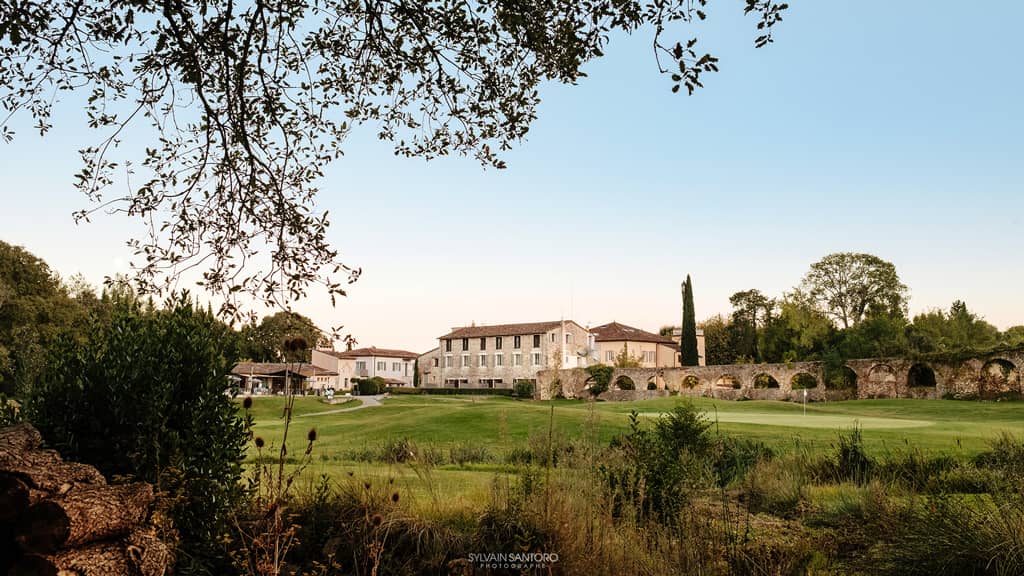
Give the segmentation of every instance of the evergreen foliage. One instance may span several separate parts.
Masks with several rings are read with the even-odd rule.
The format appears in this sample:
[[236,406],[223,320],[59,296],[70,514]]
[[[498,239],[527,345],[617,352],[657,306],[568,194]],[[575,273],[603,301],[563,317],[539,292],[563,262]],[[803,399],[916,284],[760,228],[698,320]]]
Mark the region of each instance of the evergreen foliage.
[[691,277],[687,275],[684,291],[683,313],[681,333],[681,364],[684,366],[695,366],[699,365],[699,357],[696,330],[695,313]]
[[92,464],[109,478],[124,477],[152,483],[158,490],[157,507],[162,538],[176,546],[177,574],[223,574],[225,556],[220,544],[228,529],[228,514],[238,500],[247,432],[230,397],[227,376],[236,358],[230,328],[216,320],[211,312],[200,309],[183,293],[160,309],[129,296],[114,299],[107,315],[95,315],[85,335],[65,333],[50,350],[46,372],[28,401],[28,418],[66,459]]

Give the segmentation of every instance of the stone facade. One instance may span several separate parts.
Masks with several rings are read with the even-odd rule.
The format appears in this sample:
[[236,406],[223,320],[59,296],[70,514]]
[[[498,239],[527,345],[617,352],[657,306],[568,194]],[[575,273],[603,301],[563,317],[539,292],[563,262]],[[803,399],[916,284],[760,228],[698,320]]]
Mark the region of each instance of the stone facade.
[[[806,396],[809,401],[838,400],[858,398],[919,398],[994,399],[1024,397],[1021,371],[1024,366],[1024,349],[1017,349],[956,362],[930,362],[905,359],[859,359],[846,362],[844,369],[848,371],[852,387],[831,390],[824,383],[824,365],[819,362],[799,362],[787,364],[744,364],[701,367],[614,369],[609,390],[633,387],[636,391],[665,390],[684,396],[699,396],[726,399],[800,400]],[[587,373],[581,369],[544,371],[538,375],[538,390],[542,399],[559,394],[569,398],[584,397],[589,384]]]
[[439,379],[440,377],[440,363],[442,359],[440,352],[440,348],[435,348],[418,356],[418,367],[420,374],[420,387],[440,387]]
[[670,338],[615,322],[590,328],[595,340],[595,360],[612,366],[623,353],[629,358],[637,362],[643,368],[679,367],[679,344]]
[[402,350],[369,347],[338,352],[331,350],[312,350],[312,364],[334,371],[339,375],[338,389],[347,391],[352,389],[353,378],[362,378],[381,377],[391,386],[411,386],[413,382],[414,362],[419,354]]
[[[517,380],[537,381],[537,373],[543,370],[556,370],[587,366],[594,361],[586,354],[592,345],[589,332],[573,320],[537,323],[460,327],[439,338],[439,346],[435,356],[429,356],[430,371],[423,385],[433,387],[467,388],[512,388]],[[437,366],[432,365],[436,356]]]

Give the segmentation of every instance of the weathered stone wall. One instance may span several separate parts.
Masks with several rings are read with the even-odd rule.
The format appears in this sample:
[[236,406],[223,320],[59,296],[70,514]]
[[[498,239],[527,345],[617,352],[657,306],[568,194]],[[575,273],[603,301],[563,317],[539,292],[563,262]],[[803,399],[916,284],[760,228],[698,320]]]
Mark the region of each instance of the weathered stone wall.
[[671,394],[666,390],[627,390],[609,389],[598,397],[599,400],[614,401],[626,401],[645,400],[669,396]]
[[[501,384],[493,384],[494,388],[512,388],[515,381],[521,379],[532,380],[537,378],[538,371],[563,365],[563,356],[568,355],[570,363],[576,360],[578,349],[587,345],[589,334],[586,329],[571,321],[565,321],[564,331],[571,336],[571,343],[563,343],[563,328],[560,326],[539,334],[539,346],[533,346],[534,334],[520,335],[520,347],[514,347],[515,335],[502,335],[502,349],[497,349],[494,335],[486,337],[486,348],[481,349],[479,337],[467,338],[465,350],[461,338],[451,339],[451,351],[447,350],[445,339],[439,339],[438,358],[438,367],[432,367],[429,377],[429,386],[450,387],[448,380],[465,380],[460,386],[466,388],[487,388],[482,380],[502,379]],[[533,354],[539,354],[540,364],[533,363]],[[468,366],[463,366],[463,355],[468,358]],[[501,356],[501,366],[497,365],[496,356]],[[519,359],[518,365],[514,360],[517,355]],[[481,355],[485,357],[481,366]]]
[[[813,379],[814,386],[805,391],[809,401],[863,398],[981,399],[1024,398],[1024,383],[1020,373],[1024,367],[1024,348],[956,362],[931,362],[897,358],[885,358],[850,360],[845,365],[855,378],[855,385],[848,389],[829,389],[824,380],[824,365],[819,362],[800,362],[785,364],[744,364],[700,367],[615,369],[612,375],[609,392],[627,388],[630,382],[636,392],[665,391],[685,396],[728,399],[803,400],[805,390],[795,387],[799,374]],[[542,371],[538,375],[538,390],[542,399],[560,394],[570,398],[585,397],[589,377],[583,369]],[[606,399],[639,398],[641,394],[612,394]]]

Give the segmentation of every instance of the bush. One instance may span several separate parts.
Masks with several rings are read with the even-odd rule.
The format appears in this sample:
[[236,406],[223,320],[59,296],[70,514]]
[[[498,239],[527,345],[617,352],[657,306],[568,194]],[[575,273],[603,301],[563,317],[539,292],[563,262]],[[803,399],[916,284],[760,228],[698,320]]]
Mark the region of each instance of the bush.
[[761,442],[728,436],[721,436],[714,447],[714,469],[717,479],[718,485],[723,487],[746,476],[749,471],[762,460],[771,460],[774,456],[774,452]]
[[808,478],[802,463],[796,458],[791,457],[774,461],[764,460],[758,462],[746,479],[745,488],[752,511],[764,511],[781,517],[790,518],[796,516],[807,501]]
[[395,463],[403,463],[415,460],[417,453],[416,445],[412,441],[407,438],[399,438],[397,439],[388,439],[382,446],[380,450],[380,460],[384,462]]
[[533,396],[535,387],[533,382],[529,380],[519,380],[515,382],[514,387],[515,396],[519,398],[532,398]]
[[512,388],[452,388],[448,387],[440,388],[420,387],[422,388],[390,387],[385,390],[391,394],[410,395],[459,395],[482,396],[514,396],[516,391]]
[[950,456],[944,456],[928,457],[919,450],[912,450],[907,453],[889,458],[877,465],[874,476],[887,483],[899,483],[915,490],[923,490],[931,486],[935,486],[934,479],[954,468],[957,464],[955,459]]
[[591,395],[596,396],[608,390],[614,369],[611,365],[598,364],[589,366],[584,369],[588,375],[590,384],[589,391]]
[[353,379],[354,383],[356,384],[359,395],[372,395],[383,394],[387,388],[386,381],[382,378],[378,376],[370,378]]
[[899,528],[892,531],[892,540],[871,563],[873,572],[896,575],[981,574],[1003,575],[1024,573],[1024,504],[1019,497],[1011,497],[1003,501],[973,497],[933,497],[923,504],[907,504],[906,517]]
[[176,574],[223,573],[226,569],[220,543],[228,528],[228,515],[240,494],[239,486],[247,432],[228,393],[227,376],[234,362],[230,329],[194,305],[184,294],[159,309],[142,305],[131,296],[117,299],[104,319],[93,318],[83,336],[64,335],[52,349],[47,370],[27,405],[28,418],[66,459],[92,464],[108,477],[121,476],[149,482],[159,487],[157,507],[171,522],[162,536],[173,544],[175,531],[180,538]]
[[1011,475],[1024,478],[1024,443],[1011,435],[1004,432],[999,438],[991,442],[989,450],[978,455],[975,459],[975,464],[980,467],[1002,470]]
[[482,463],[490,461],[492,458],[488,449],[484,446],[470,444],[464,442],[451,447],[449,453],[451,463],[461,466],[472,463]]
[[871,478],[877,464],[864,450],[861,428],[857,425],[845,432],[840,433],[838,437],[838,444],[834,446],[834,452],[832,457],[819,461],[815,469],[815,474],[818,480],[837,482],[851,481],[857,484],[863,484]]
[[708,467],[707,457],[712,446],[712,439],[707,432],[711,424],[703,413],[687,401],[676,405],[674,409],[657,420],[652,430],[641,429],[638,414],[634,411],[630,417],[630,434],[614,439],[612,446],[620,452],[620,460],[599,465],[598,472],[614,501],[613,512],[622,513],[627,506],[639,517],[651,517],[668,524],[674,523],[687,500],[688,488],[709,483],[712,472]]

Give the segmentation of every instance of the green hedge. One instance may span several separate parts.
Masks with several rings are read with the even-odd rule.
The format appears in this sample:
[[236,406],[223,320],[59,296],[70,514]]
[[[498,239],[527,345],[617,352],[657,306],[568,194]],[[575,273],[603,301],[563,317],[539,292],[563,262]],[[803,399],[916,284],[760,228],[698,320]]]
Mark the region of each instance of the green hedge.
[[387,392],[396,395],[483,395],[506,396],[512,396],[516,393],[513,389],[499,388],[423,388],[394,387],[388,387]]

